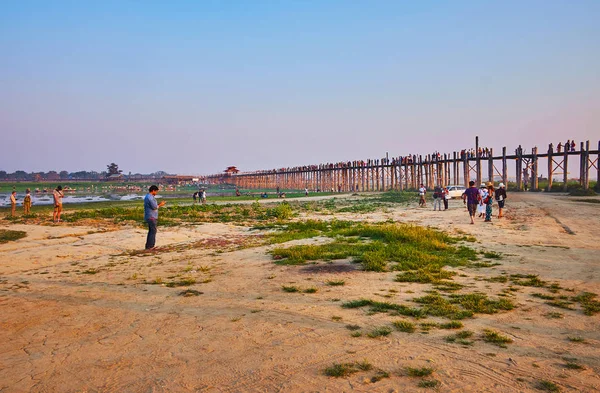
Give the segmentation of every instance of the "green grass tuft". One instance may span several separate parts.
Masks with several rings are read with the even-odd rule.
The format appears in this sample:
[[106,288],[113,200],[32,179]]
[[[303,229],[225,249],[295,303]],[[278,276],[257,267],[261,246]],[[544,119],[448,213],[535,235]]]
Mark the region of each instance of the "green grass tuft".
[[560,392],[560,388],[554,383],[550,381],[546,380],[541,380],[536,383],[535,386],[536,389],[548,392]]
[[403,320],[393,321],[393,326],[398,330],[402,332],[409,333],[413,333],[416,329],[414,323],[407,321]]
[[439,381],[435,380],[423,380],[418,383],[418,385],[419,387],[424,388],[437,388],[439,385]]
[[408,367],[407,366],[406,371],[409,376],[416,377],[423,377],[431,375],[434,371],[434,369],[429,367],[425,367],[417,368]]
[[499,332],[489,329],[485,329],[483,335],[483,340],[503,348],[506,348],[506,344],[511,343],[514,341],[510,338],[499,333]]
[[27,236],[27,232],[23,231],[19,231],[0,229],[0,244],[18,240]]
[[373,338],[382,337],[387,336],[392,333],[392,329],[386,326],[381,326],[383,327],[377,327],[367,334],[368,337]]

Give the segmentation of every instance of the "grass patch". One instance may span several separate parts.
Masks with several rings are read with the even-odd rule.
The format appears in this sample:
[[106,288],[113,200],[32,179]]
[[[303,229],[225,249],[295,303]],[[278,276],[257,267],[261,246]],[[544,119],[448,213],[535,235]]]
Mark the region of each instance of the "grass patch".
[[502,259],[502,255],[499,253],[492,251],[488,251],[483,253],[484,257],[490,259]]
[[535,297],[546,300],[554,300],[555,298],[555,296],[542,294],[540,293],[534,293],[530,295],[533,297]]
[[284,286],[286,285],[282,286],[282,290],[285,292],[293,293],[294,292],[300,292],[300,288],[299,288],[296,286]]
[[563,367],[574,370],[584,370],[585,368],[585,367],[577,363],[573,362],[568,362],[564,364],[563,363]]
[[511,282],[515,285],[523,286],[540,287],[545,287],[548,283],[542,280],[536,275],[528,275],[516,274],[514,275],[510,275]]
[[346,328],[347,329],[351,331],[355,331],[360,330],[361,327],[358,325],[353,324],[349,324],[345,326]]
[[492,277],[486,278],[484,280],[488,282],[507,283],[508,281],[508,277],[506,276],[496,276]]
[[483,333],[483,340],[503,348],[507,348],[506,344],[514,342],[510,337],[504,336],[498,332],[490,329],[485,329]]
[[383,327],[377,327],[367,334],[367,336],[371,338],[375,338],[387,336],[392,333],[392,329],[386,326],[381,326]]
[[301,264],[307,261],[351,259],[362,264],[364,271],[384,271],[388,270],[413,271],[425,270],[437,280],[450,278],[452,273],[441,273],[442,266],[465,266],[468,261],[477,259],[477,253],[469,248],[462,246],[453,246],[458,240],[442,232],[433,229],[398,223],[365,223],[333,220],[329,222],[310,220],[303,222],[289,223],[278,232],[270,236],[271,242],[278,242],[318,236],[330,237],[332,241],[325,244],[298,245],[286,248],[278,247],[270,252],[279,264]]
[[194,296],[198,296],[204,293],[196,290],[188,289],[184,291],[183,291],[178,294],[180,296],[189,297]]
[[304,293],[316,293],[318,290],[318,288],[314,287],[311,287],[307,288],[301,291]]
[[395,281],[400,282],[432,283],[443,285],[447,282],[442,280],[450,279],[455,273],[436,267],[432,267],[434,268],[430,268],[408,271],[401,273],[396,276]]
[[165,284],[168,287],[173,287],[188,286],[192,285],[196,283],[196,279],[192,277],[187,277],[177,281],[172,281]]
[[332,366],[325,369],[324,371],[324,375],[338,378],[341,377],[345,377],[357,372],[362,371],[367,371],[372,369],[372,365],[366,361],[361,362],[345,363],[334,363]]
[[81,274],[94,275],[98,273],[100,271],[97,269],[91,268],[81,272]]
[[434,369],[429,367],[425,367],[417,368],[407,367],[406,370],[407,374],[412,377],[425,377],[431,375],[434,371]]
[[371,383],[375,383],[385,378],[389,378],[390,376],[391,375],[387,372],[379,369],[376,373],[370,380]]
[[433,286],[434,289],[439,291],[446,292],[453,292],[461,289],[465,286],[464,285],[450,281],[447,281],[443,280],[438,283],[438,284]]
[[465,309],[475,313],[492,314],[496,313],[500,310],[508,311],[514,309],[515,307],[514,303],[509,299],[504,298],[496,300],[489,299],[486,295],[478,293],[470,293],[472,294],[450,295],[452,303],[458,303]]
[[473,262],[469,264],[468,267],[477,268],[485,268],[497,266],[501,265],[501,263],[493,262],[495,263],[485,262]]
[[600,312],[600,301],[596,300],[597,294],[592,293],[588,292],[584,292],[572,298],[572,300],[579,303],[583,309],[585,315],[589,315],[590,316]]
[[451,322],[439,324],[439,327],[443,329],[459,329],[463,327],[463,326],[462,322],[458,321],[449,321]]
[[552,319],[561,319],[565,316],[562,313],[558,312],[550,312],[543,315],[547,318]]
[[473,345],[474,342],[467,339],[473,336],[474,332],[466,330],[457,333],[453,335],[445,337],[445,341],[449,343],[456,343],[467,346]]
[[551,306],[559,308],[568,309],[570,310],[573,309],[572,306],[572,302],[561,300],[556,300],[552,301],[548,301],[544,303],[547,304]]
[[547,392],[560,392],[560,388],[554,383],[550,381],[546,380],[541,380],[536,383],[535,386],[536,389],[541,390]]
[[583,343],[585,342],[585,339],[583,337],[579,336],[575,336],[573,337],[567,337],[567,338],[570,342]]
[[421,309],[413,308],[402,305],[386,302],[379,302],[366,299],[357,300],[346,302],[341,305],[344,308],[359,308],[367,306],[370,306],[369,312],[374,313],[381,313],[394,312],[394,314],[401,315],[410,316],[418,318],[424,317],[424,313]]
[[332,286],[344,286],[345,284],[345,280],[330,280],[326,282],[327,285]]
[[399,331],[407,333],[413,333],[416,329],[415,324],[409,321],[402,320],[398,320],[393,322],[393,326]]
[[418,387],[425,388],[437,388],[439,385],[439,381],[435,380],[423,380],[418,383]]
[[18,240],[27,236],[27,232],[23,231],[19,231],[11,230],[0,229],[0,244]]
[[458,320],[471,317],[476,313],[481,313],[492,314],[502,310],[511,310],[515,307],[510,299],[501,299],[497,300],[489,299],[484,294],[476,294],[450,295],[451,299],[449,300],[443,297],[439,293],[435,292],[434,293],[421,297],[413,299],[413,301],[423,306],[420,308],[415,308],[388,302],[379,302],[368,299],[362,299],[346,302],[342,304],[342,308],[354,308],[369,307],[369,312],[374,313],[383,313],[392,312],[397,315],[411,316],[417,318],[422,318],[427,315],[433,316],[444,317],[454,320]]

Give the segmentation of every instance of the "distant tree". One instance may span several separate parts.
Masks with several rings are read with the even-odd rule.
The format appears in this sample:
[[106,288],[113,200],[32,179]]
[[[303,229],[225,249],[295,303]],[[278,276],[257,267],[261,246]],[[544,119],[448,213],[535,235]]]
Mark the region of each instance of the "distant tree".
[[65,180],[69,178],[69,172],[62,170],[59,174],[61,180]]
[[122,173],[122,169],[121,171],[116,163],[112,163],[108,165],[107,166],[107,175],[106,177],[113,175],[117,175]]
[[0,179],[6,179],[8,174],[7,173],[7,172],[3,170],[1,171],[0,172]]
[[46,179],[49,180],[60,180],[60,178],[59,174],[55,171],[49,171],[46,175]]
[[14,173],[14,175],[16,180],[29,180],[30,178],[29,174],[27,172],[20,170],[19,170]]

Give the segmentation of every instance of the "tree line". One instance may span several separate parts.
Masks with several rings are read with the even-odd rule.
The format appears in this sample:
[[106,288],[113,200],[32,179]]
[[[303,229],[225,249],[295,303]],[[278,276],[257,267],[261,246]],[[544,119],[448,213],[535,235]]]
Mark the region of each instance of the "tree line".
[[[102,180],[112,175],[121,175],[123,171],[113,162],[107,166],[107,171],[83,171],[69,172],[65,170],[61,171],[56,171],[52,170],[47,172],[28,172],[20,170],[10,173],[0,169],[0,180],[7,181],[36,181],[81,180]],[[158,171],[150,174],[143,174],[139,173],[124,175],[123,179],[132,178],[138,179],[145,178],[159,178],[169,174],[163,171]]]

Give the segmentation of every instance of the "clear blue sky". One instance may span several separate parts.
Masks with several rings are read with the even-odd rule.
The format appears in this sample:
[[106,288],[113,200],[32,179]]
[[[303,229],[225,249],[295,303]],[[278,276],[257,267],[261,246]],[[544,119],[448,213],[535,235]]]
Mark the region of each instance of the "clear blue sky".
[[436,151],[449,152],[472,146],[478,134],[483,145],[495,148],[538,145],[544,151],[549,142],[591,139],[595,147],[600,139],[600,1],[278,1],[25,1],[3,2],[0,14],[0,129],[2,138],[1,171],[103,170],[114,161],[125,171],[148,173],[158,170],[186,174],[216,173],[231,165],[250,170],[370,158]]

